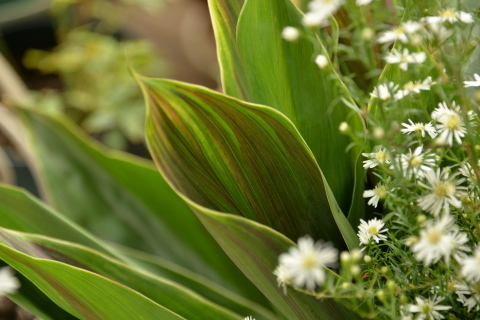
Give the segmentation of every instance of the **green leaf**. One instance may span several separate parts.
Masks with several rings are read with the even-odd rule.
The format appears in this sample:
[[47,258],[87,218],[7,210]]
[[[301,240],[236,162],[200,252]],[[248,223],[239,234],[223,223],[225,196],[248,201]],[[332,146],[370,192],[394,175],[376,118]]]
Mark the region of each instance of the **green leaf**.
[[108,257],[86,247],[46,237],[26,234],[0,229],[0,233],[10,247],[19,249],[19,243],[22,243],[22,252],[36,257],[36,249],[48,257],[64,263],[97,273],[126,286],[149,298],[160,305],[179,315],[188,319],[238,319],[240,316],[207,300],[190,290],[170,281],[133,267],[128,266],[117,260]]
[[[129,319],[152,319],[152,315],[155,319],[184,319],[129,288],[96,274],[55,261],[40,258],[32,257],[22,253],[7,245],[5,239],[0,239],[0,258],[21,273],[44,292],[50,299],[71,314],[80,319],[91,320],[100,319],[105,320],[110,319],[114,320]],[[29,248],[41,256],[41,251],[35,248]],[[23,243],[17,245],[25,245]]]
[[294,240],[306,234],[332,241],[339,247],[345,247],[333,215],[327,194],[323,176],[311,152],[291,122],[279,112],[271,108],[246,103],[204,88],[171,81],[137,76],[147,100],[147,141],[153,157],[164,176],[178,192],[198,204],[219,211],[241,215],[274,228]]
[[[40,234],[46,236],[80,244],[89,247],[106,254],[110,257],[120,260],[129,265],[144,269],[166,279],[173,281],[194,291],[209,300],[239,313],[247,314],[268,315],[270,311],[220,286],[216,283],[164,259],[130,249],[105,244],[64,217],[60,214],[44,205],[34,197],[19,189],[0,185],[0,226],[6,228],[24,232]],[[38,298],[32,299],[36,294],[22,288],[22,305],[27,308],[26,303],[37,303]],[[41,304],[36,309],[49,309]],[[263,303],[263,300],[258,300],[258,303]]]
[[353,320],[361,318],[352,311],[347,310],[330,299],[317,300],[313,297],[294,290],[288,289],[288,294],[284,295],[283,290],[277,286],[277,282],[273,272],[277,264],[278,256],[295,244],[284,236],[273,230],[260,224],[241,217],[216,212],[190,202],[190,204],[206,227],[235,263],[264,294],[279,311],[285,319],[292,319]]
[[245,0],[208,0],[209,8],[217,45],[217,53],[220,63],[220,70],[223,88],[226,93],[244,100],[249,100],[249,90],[247,86],[246,76],[241,62],[236,44],[236,29],[238,18]]
[[[342,97],[354,105],[349,93],[331,66],[321,71],[313,62],[315,54],[326,52],[319,40],[315,48],[306,38],[290,44],[281,38],[282,29],[286,26],[294,26],[307,33],[301,23],[302,13],[288,0],[246,1],[237,25],[239,0],[210,0],[210,8],[213,22],[216,32],[217,47],[222,73],[222,80],[225,93],[240,99],[273,107],[285,114],[293,122],[307,142],[318,162],[342,210],[351,216],[351,222],[363,217],[363,206],[358,206],[358,199],[362,200],[363,184],[363,173],[359,159],[362,146],[356,146],[347,152],[346,148],[351,142],[349,138],[339,133],[338,126],[343,121],[347,121],[354,129],[363,130],[363,125],[359,115],[352,111],[342,101]],[[234,37],[233,31],[237,31],[237,38]],[[324,152],[327,145],[329,152]]]
[[53,206],[61,212],[89,231],[103,239],[145,250],[205,276],[234,291],[241,293],[259,301],[265,301],[258,291],[249,283],[212,238],[188,206],[181,200],[160,175],[151,162],[119,152],[110,151],[93,142],[66,120],[62,120],[41,114],[32,110],[20,109],[18,111],[29,133],[30,144],[39,168],[38,174]]

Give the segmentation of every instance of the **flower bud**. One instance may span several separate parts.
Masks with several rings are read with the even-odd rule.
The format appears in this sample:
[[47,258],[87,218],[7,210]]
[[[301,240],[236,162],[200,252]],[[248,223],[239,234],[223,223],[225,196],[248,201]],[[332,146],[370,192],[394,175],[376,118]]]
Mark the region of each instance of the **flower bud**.
[[385,133],[384,129],[380,127],[376,127],[373,131],[373,135],[375,138],[379,140],[384,138],[385,134]]
[[328,60],[326,56],[324,55],[318,55],[315,60],[315,62],[319,68],[324,69],[328,64]]
[[375,34],[374,30],[370,28],[364,28],[361,33],[361,37],[365,40],[367,41],[371,41],[374,38]]
[[284,27],[282,31],[282,37],[287,41],[292,42],[298,40],[300,33],[298,29],[294,27],[288,26],[286,27]]
[[370,263],[372,260],[371,256],[367,255],[365,255],[364,258],[364,262],[366,263]]
[[340,132],[345,134],[346,132],[347,134],[350,129],[350,128],[347,122],[341,122],[339,126],[339,130]]

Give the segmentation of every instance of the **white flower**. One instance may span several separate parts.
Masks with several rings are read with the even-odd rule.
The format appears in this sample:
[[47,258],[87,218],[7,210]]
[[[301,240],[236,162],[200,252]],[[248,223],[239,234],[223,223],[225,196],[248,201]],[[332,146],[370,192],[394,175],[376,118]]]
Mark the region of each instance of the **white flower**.
[[18,279],[14,276],[13,270],[9,267],[4,267],[0,269],[0,296],[4,294],[13,294],[17,291],[20,286],[20,283]]
[[451,306],[437,305],[445,299],[442,297],[437,297],[435,296],[431,299],[422,299],[419,297],[415,297],[416,305],[408,304],[408,311],[415,313],[419,313],[415,320],[422,320],[426,319],[431,320],[437,320],[444,319],[444,316],[437,311],[444,311],[448,310],[452,308]]
[[410,149],[408,154],[402,154],[400,157],[400,163],[405,176],[409,179],[413,176],[419,178],[423,178],[427,172],[431,171],[433,166],[435,166],[435,162],[434,155],[429,153],[429,150],[427,150],[422,154],[423,146],[418,146],[413,153]]
[[372,198],[368,201],[368,205],[372,205],[376,208],[380,199],[384,199],[387,195],[387,191],[385,186],[381,184],[379,184],[372,190],[365,190],[363,194],[364,199],[365,198]]
[[307,12],[303,19],[304,24],[309,27],[315,27],[328,25],[328,20],[329,16],[335,14],[342,4],[343,4],[344,0],[313,0],[308,3],[309,12]]
[[315,12],[309,12],[304,15],[304,16],[302,20],[303,24],[307,27],[325,27],[329,25],[329,21],[323,14],[319,14]]
[[460,232],[460,229],[455,225],[452,229],[450,236],[451,245],[454,259],[460,264],[462,260],[466,258],[466,252],[471,252],[471,248],[467,245],[465,245],[469,240],[467,234]]
[[400,130],[402,133],[407,134],[414,132],[420,133],[422,137],[425,137],[425,132],[427,132],[432,139],[436,137],[437,134],[435,129],[433,125],[430,123],[425,124],[421,123],[414,123],[409,119],[410,124],[404,123],[400,124],[405,128]]
[[297,28],[289,26],[285,27],[284,27],[282,31],[282,37],[287,41],[295,41],[299,38],[300,34],[299,30]]
[[384,32],[379,35],[378,42],[381,43],[390,43],[398,40],[405,44],[409,42],[408,36],[413,34],[421,29],[424,26],[420,23],[412,21],[406,21],[399,26],[390,30]]
[[441,102],[443,103],[439,103],[439,107],[435,109],[432,113],[432,118],[438,122],[436,128],[439,133],[439,140],[443,143],[452,146],[454,138],[457,143],[461,144],[461,140],[465,135],[467,131],[464,125],[464,121],[458,112],[460,111],[460,108],[453,103],[452,105],[452,109],[448,108],[445,102]]
[[480,76],[478,74],[474,74],[475,81],[464,81],[464,87],[479,87],[480,85]]
[[439,13],[438,17],[441,22],[447,22],[451,23],[460,22],[464,23],[469,24],[474,22],[473,17],[471,14],[461,11],[456,11],[452,8],[448,8],[439,12]]
[[[461,302],[465,308],[466,306],[469,313],[475,306],[476,311],[480,311],[480,283],[475,283],[469,286],[469,285],[462,283],[457,283],[455,286],[455,290],[458,297],[457,301]],[[465,296],[470,296],[468,298]]]
[[477,245],[476,250],[475,248],[474,256],[472,257],[465,258],[461,263],[462,266],[461,275],[468,281],[480,282],[480,245]]
[[356,0],[356,5],[359,6],[364,6],[369,4],[373,1],[371,0]]
[[335,266],[338,259],[338,252],[330,243],[324,243],[320,241],[316,243],[308,236],[298,239],[298,247],[291,247],[288,253],[284,253],[279,256],[279,265],[284,268],[285,276],[291,279],[293,285],[300,288],[305,287],[312,292],[317,285],[322,285],[325,280],[325,267]]
[[408,64],[419,64],[423,63],[426,59],[426,52],[418,52],[410,54],[409,50],[405,48],[402,52],[395,49],[385,57],[386,62],[390,64],[399,64],[399,68],[404,71],[408,71]]
[[254,320],[256,319],[251,316],[248,316],[243,319],[244,320]]
[[328,58],[324,55],[317,55],[315,62],[319,68],[324,69],[328,64]]
[[435,222],[431,221],[427,222],[426,227],[420,231],[420,239],[410,247],[413,252],[416,260],[423,262],[426,266],[439,261],[443,256],[448,265],[453,248],[452,247],[452,240],[451,233],[453,226],[454,219],[446,213],[439,221]]
[[417,200],[420,207],[424,210],[428,211],[436,217],[442,209],[449,214],[449,204],[457,208],[461,208],[462,204],[457,198],[459,191],[467,188],[460,186],[458,186],[466,180],[463,178],[456,180],[454,174],[451,178],[446,170],[440,172],[440,168],[435,171],[431,171],[425,172],[425,176],[428,182],[428,185],[421,182],[422,181],[417,182],[423,187],[429,190],[431,192]]
[[360,240],[360,244],[366,245],[370,243],[370,239],[377,243],[387,240],[386,235],[383,235],[384,232],[388,231],[388,228],[381,229],[386,225],[383,221],[375,218],[366,222],[361,218],[360,221],[359,230],[357,234]]
[[292,284],[292,280],[286,270],[284,265],[280,265],[278,266],[277,266],[273,273],[277,277],[277,281],[278,287],[282,287],[285,295],[287,294],[287,290],[286,286]]
[[436,84],[436,82],[433,82],[431,77],[428,77],[422,81],[418,80],[419,81],[410,81],[404,84],[403,89],[398,91],[395,97],[398,100],[408,95],[416,93],[420,93],[422,91],[428,91],[430,90],[432,85]]
[[363,167],[367,169],[368,168],[373,168],[379,165],[387,164],[391,163],[390,162],[389,156],[387,152],[384,148],[380,146],[376,152],[370,153],[362,153],[363,156],[370,158],[370,160],[366,160],[362,162],[364,163]]
[[378,85],[378,86],[374,87],[373,91],[374,92],[370,93],[370,96],[377,98],[381,100],[387,100],[394,96],[397,89],[398,89],[398,85],[396,85],[392,82],[386,82],[388,83]]

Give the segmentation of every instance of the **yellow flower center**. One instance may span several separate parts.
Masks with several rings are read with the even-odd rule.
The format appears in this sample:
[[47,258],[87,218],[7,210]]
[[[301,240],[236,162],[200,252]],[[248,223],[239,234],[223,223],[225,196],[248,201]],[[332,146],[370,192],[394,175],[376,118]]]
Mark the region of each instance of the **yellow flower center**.
[[401,26],[398,27],[393,29],[393,32],[398,35],[398,34],[402,34],[405,33],[405,29]]
[[461,120],[458,115],[454,114],[452,115],[450,115],[448,120],[445,124],[445,127],[450,130],[456,130],[460,129],[461,125]]
[[314,257],[312,256],[307,256],[303,258],[302,262],[302,266],[306,268],[312,268],[316,265],[316,261]]
[[368,231],[371,235],[376,235],[380,232],[377,231],[379,231],[377,227],[373,226],[369,228]]
[[446,197],[453,194],[455,192],[455,188],[451,183],[447,182],[444,182],[438,185],[433,188],[433,192],[436,196],[441,198]]
[[[404,87],[405,90],[412,91],[418,87],[420,85],[418,84],[419,83],[409,82],[405,84]],[[418,126],[418,125],[419,124],[415,125]]]
[[424,304],[421,308],[421,312],[424,314],[429,314],[433,311],[433,307],[429,304]]
[[383,186],[376,187],[374,190],[375,193],[380,199],[384,199],[386,197],[387,193],[386,187],[382,185]]
[[427,238],[429,243],[432,244],[436,244],[440,241],[441,237],[442,234],[437,230],[436,230],[429,233]]
[[384,151],[380,151],[376,153],[375,157],[379,163],[384,163],[387,158],[387,154]]
[[423,160],[419,157],[417,156],[413,156],[415,157],[412,157],[410,161],[410,165],[413,167],[416,167],[420,165],[422,161]]
[[448,18],[452,17],[456,17],[456,12],[452,9],[446,9],[442,11],[441,11],[439,16],[441,17]]
[[416,123],[415,126],[415,131],[420,132],[425,129],[425,126],[421,123]]

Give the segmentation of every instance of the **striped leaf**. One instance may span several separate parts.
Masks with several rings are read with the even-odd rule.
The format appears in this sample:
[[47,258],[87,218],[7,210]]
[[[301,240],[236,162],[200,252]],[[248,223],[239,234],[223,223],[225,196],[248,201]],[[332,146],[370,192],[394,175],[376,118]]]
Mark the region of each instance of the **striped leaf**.
[[[75,242],[76,246],[66,246],[67,249],[89,247],[87,254],[93,250],[97,252],[93,257],[100,255],[108,262],[98,263],[97,268],[103,267],[110,271],[115,269],[108,269],[110,265],[109,259],[114,259],[120,261],[137,270],[145,270],[171,283],[175,283],[190,290],[215,303],[240,314],[248,314],[257,315],[259,319],[272,318],[268,310],[242,297],[199,275],[163,259],[130,249],[108,245],[82,229],[55,211],[44,205],[33,197],[22,191],[15,188],[0,185],[0,227],[31,233],[41,234],[50,238],[57,238],[56,242],[62,243],[66,241]],[[15,301],[27,309],[44,319],[48,319],[46,311],[57,315],[58,310],[52,306],[48,304],[48,298],[41,299],[41,294],[36,287],[25,281],[20,290],[20,294],[13,297]],[[107,276],[114,278],[111,274],[105,274],[89,265],[94,259],[87,255],[85,259],[81,260],[85,255],[82,250],[76,251],[63,251],[63,255],[68,255],[69,259],[61,259],[69,263],[77,260],[80,264]],[[51,242],[42,242],[36,242],[46,247]],[[56,315],[53,319],[68,319]],[[118,277],[117,281],[124,283]],[[54,247],[55,251],[61,250]],[[58,253],[54,256],[58,259]]]
[[[68,312],[79,319],[90,320],[153,319],[151,318],[170,320],[185,319],[166,309],[151,300],[127,287],[96,274],[49,259],[41,250],[26,243],[13,240],[3,233],[0,242],[0,258],[22,274],[38,287],[53,301]],[[20,250],[28,250],[30,254],[24,254]],[[9,241],[14,241],[12,245]]]
[[63,119],[54,118],[28,109],[17,109],[28,133],[29,144],[39,169],[38,175],[51,204],[63,214],[92,233],[105,240],[134,247],[140,250],[149,252],[215,281],[229,289],[259,301],[265,301],[261,294],[249,283],[212,238],[187,205],[176,195],[151,162],[124,153],[111,151],[93,141],[71,123]]
[[289,319],[356,320],[361,318],[352,311],[348,310],[329,299],[318,300],[305,294],[289,289],[287,295],[277,285],[276,277],[272,273],[277,264],[278,255],[288,250],[294,243],[283,235],[265,226],[242,217],[216,212],[191,202],[190,204],[206,227],[231,258],[249,278],[264,294],[278,310],[284,319]]
[[[338,129],[340,123],[345,120],[356,130],[363,131],[363,124],[358,114],[350,109],[343,103],[342,99],[349,101],[351,105],[355,105],[352,100],[348,91],[335,72],[331,64],[322,71],[314,64],[315,53],[326,53],[320,40],[314,46],[306,38],[290,43],[281,38],[281,31],[286,26],[293,26],[309,34],[301,23],[302,14],[290,0],[272,0],[256,1],[246,0],[236,28],[236,37],[231,36],[227,37],[217,32],[217,44],[225,93],[232,96],[251,102],[270,106],[282,112],[293,122],[307,142],[326,178],[341,209],[346,214],[352,209],[353,221],[363,217],[363,206],[358,204],[362,197],[363,187],[363,179],[359,157],[362,146],[356,146],[347,153],[346,148],[351,142],[349,138],[341,134]],[[230,9],[235,0],[211,0],[211,11],[223,10],[222,14],[212,13],[213,22],[217,29],[235,30],[232,25],[235,19],[226,20],[219,18],[225,16],[236,17],[236,11]],[[243,88],[241,94],[231,88]],[[230,85],[232,81],[237,81],[237,86]]]
[[147,100],[147,142],[157,166],[175,190],[195,203],[218,211],[240,215],[269,226],[294,240],[306,234],[332,241],[339,247],[346,246],[339,229],[344,233],[353,233],[351,227],[337,210],[332,211],[330,201],[322,174],[311,152],[292,123],[280,113],[272,108],[246,103],[204,88],[171,81],[137,76]]

